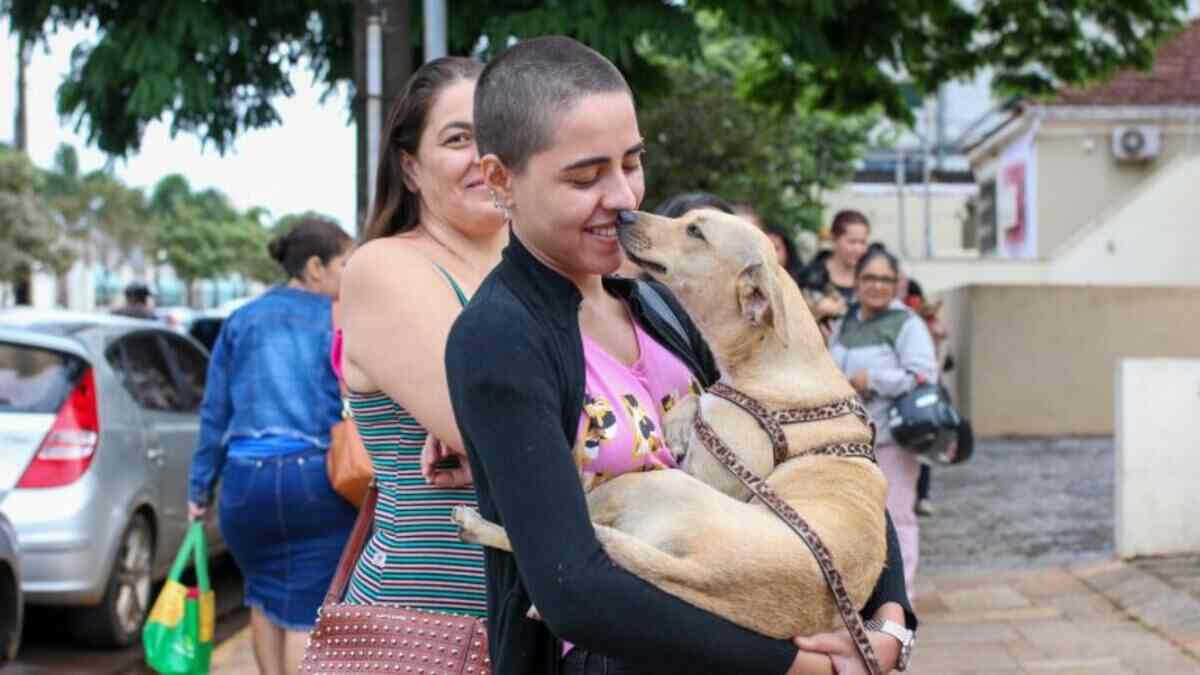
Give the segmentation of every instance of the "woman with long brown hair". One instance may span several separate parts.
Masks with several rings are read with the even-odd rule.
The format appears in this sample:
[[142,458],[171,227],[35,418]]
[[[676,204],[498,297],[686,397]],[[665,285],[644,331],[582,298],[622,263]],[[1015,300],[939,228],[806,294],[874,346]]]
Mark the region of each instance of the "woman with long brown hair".
[[342,372],[352,413],[374,467],[379,493],[374,529],[350,581],[346,601],[360,604],[397,603],[409,607],[484,616],[486,610],[482,551],[476,546],[459,542],[449,517],[452,506],[476,504],[464,460],[460,469],[439,468],[461,451],[462,441],[451,410],[443,362],[447,334],[463,305],[498,261],[508,233],[480,174],[474,139],[472,101],[481,64],[468,59],[451,57],[431,61],[415,72],[390,114],[385,148],[381,153],[374,205],[364,241],[347,266],[339,312],[343,338]]

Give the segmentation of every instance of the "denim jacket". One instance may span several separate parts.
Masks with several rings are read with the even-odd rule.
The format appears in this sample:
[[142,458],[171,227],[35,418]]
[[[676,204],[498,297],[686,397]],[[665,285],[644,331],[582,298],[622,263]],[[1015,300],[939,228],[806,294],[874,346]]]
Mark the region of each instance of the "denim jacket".
[[237,438],[282,437],[304,441],[315,447],[329,447],[331,427],[340,420],[341,406],[339,388],[329,361],[332,339],[331,300],[326,296],[280,285],[234,312],[223,324],[211,356],[201,414],[199,439],[191,467],[189,499],[199,504],[207,504],[224,464],[230,441]]

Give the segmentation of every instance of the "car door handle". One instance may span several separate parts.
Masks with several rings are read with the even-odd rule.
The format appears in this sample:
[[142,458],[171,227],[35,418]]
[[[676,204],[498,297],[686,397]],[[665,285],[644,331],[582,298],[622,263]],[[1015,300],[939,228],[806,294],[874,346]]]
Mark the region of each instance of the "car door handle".
[[151,461],[161,464],[163,463],[166,454],[164,450],[160,448],[152,448],[147,450],[147,458]]

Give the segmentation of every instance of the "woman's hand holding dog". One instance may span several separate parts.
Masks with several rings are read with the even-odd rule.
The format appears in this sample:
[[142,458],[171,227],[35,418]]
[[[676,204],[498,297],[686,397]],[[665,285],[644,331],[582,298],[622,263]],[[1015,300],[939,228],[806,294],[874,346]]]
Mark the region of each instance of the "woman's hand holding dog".
[[[800,656],[819,654],[826,655],[832,664],[832,674],[837,675],[866,675],[868,671],[857,651],[847,630],[796,638],[794,642],[801,649]],[[885,674],[894,670],[899,658],[900,648],[899,643],[891,636],[878,632],[868,632],[868,637],[880,662],[880,667]]]
[[785,675],[836,675],[830,656],[815,652],[807,652],[802,649]]
[[[864,675],[868,672],[854,645],[847,629],[805,637],[798,637],[793,641],[800,649],[799,656],[821,654],[826,655],[831,661],[834,675]],[[893,671],[899,662],[900,652],[900,644],[895,638],[880,632],[868,631],[868,637],[879,660],[882,672],[887,673]],[[897,603],[891,602],[885,604],[875,613],[874,618],[889,620],[902,625],[905,623],[904,611]]]

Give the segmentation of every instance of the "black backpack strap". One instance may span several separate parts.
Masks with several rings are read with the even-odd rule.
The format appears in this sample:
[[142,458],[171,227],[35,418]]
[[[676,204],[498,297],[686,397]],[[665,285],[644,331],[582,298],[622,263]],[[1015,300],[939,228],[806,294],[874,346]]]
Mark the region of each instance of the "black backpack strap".
[[679,318],[656,288],[651,284],[638,280],[636,284],[636,291],[643,305],[664,320],[678,335],[685,345],[690,343],[689,337]]

